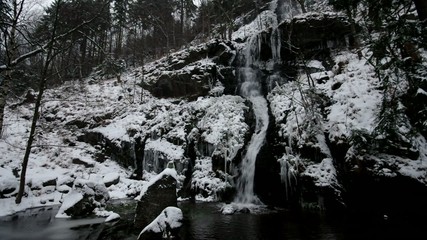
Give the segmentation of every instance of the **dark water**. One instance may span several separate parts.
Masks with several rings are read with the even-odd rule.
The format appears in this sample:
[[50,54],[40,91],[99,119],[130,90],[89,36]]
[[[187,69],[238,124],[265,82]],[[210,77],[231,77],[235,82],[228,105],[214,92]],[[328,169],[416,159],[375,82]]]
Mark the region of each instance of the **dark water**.
[[[203,203],[199,204],[181,203],[179,207],[183,210],[185,220],[180,235],[181,239],[190,240],[295,240],[343,240],[376,239],[427,239],[427,219],[420,219],[411,223],[404,221],[366,218],[332,217],[328,218],[314,214],[297,214],[286,211],[271,211],[259,214],[246,214],[222,215],[219,211],[221,204],[213,203]],[[63,240],[86,239],[136,239],[136,234],[127,234],[119,236],[99,237],[105,235],[102,231],[109,228],[112,224],[104,224],[102,219],[98,218],[86,219],[55,219],[54,217],[59,207],[28,210],[18,214],[0,219],[0,240]],[[132,216],[133,214],[119,213],[123,216]],[[127,219],[122,219],[116,225],[122,224]]]
[[273,211],[263,214],[246,214],[224,215],[218,213],[218,204],[205,204],[200,206],[185,205],[181,207],[186,218],[186,226],[182,234],[182,239],[195,240],[286,240],[352,240],[375,239],[427,239],[427,219],[421,219],[411,223],[404,221],[377,219],[372,218],[331,217],[320,216],[319,214],[305,213],[296,214],[288,211]]
[[37,208],[18,213],[14,215],[0,218],[0,240],[65,240],[96,239],[97,236],[102,228],[99,228],[105,219],[103,218],[77,219],[57,219],[55,216],[60,206],[54,206],[56,207]]

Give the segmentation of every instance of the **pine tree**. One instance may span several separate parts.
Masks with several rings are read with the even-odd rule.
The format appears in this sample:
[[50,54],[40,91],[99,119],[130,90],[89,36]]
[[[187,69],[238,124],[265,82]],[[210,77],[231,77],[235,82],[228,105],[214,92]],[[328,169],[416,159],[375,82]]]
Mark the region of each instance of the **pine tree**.
[[113,27],[116,38],[115,39],[115,54],[116,58],[122,55],[122,49],[124,42],[125,29],[126,29],[128,21],[128,15],[129,1],[127,0],[114,0],[114,4],[113,8],[114,12],[113,17]]

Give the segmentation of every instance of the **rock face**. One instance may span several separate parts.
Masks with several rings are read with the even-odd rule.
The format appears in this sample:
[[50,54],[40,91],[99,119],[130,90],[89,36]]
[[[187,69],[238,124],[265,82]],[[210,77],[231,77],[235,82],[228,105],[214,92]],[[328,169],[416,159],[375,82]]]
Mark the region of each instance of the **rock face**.
[[208,95],[210,91],[214,88],[216,81],[220,81],[226,87],[226,91],[233,91],[234,82],[234,77],[228,78],[232,74],[232,67],[236,52],[234,46],[229,42],[222,42],[215,40],[206,44],[190,48],[161,59],[153,63],[147,65],[144,69],[142,74],[144,75],[143,87],[150,91],[152,95],[161,98],[195,98]]
[[313,57],[319,58],[329,58],[330,54],[329,50],[347,46],[347,38],[351,37],[351,30],[350,25],[344,16],[334,13],[307,13],[307,14],[295,17],[289,21],[285,21],[278,27],[282,32],[282,39],[291,44],[282,44],[282,56],[289,59],[297,57],[294,53],[302,53],[305,59],[309,59]]
[[[172,175],[168,174],[163,174],[166,172],[162,172],[158,180],[150,184],[146,191],[138,202],[135,213],[134,227],[137,229],[143,229],[150,223],[166,208],[170,206],[177,207],[176,184],[176,179]],[[166,169],[169,171],[172,169]]]
[[[116,161],[125,167],[135,167],[135,144],[131,142],[127,141],[122,141],[118,144],[114,142],[110,139],[99,132],[90,130],[84,132],[84,134],[78,136],[77,140],[79,141],[88,143],[94,146],[101,146],[101,150],[96,157],[97,162],[103,162],[107,156]],[[75,162],[78,164],[82,164],[83,163]]]
[[[420,149],[412,148],[412,143],[368,141],[359,150],[366,151],[369,146],[382,145],[373,152],[352,154],[358,139],[357,132],[364,132],[364,128],[374,128],[374,123],[358,127],[366,120],[375,97],[381,97],[380,86],[375,87],[375,73],[364,68],[367,64],[348,51],[352,36],[349,23],[342,15],[331,13],[306,13],[280,23],[259,33],[256,44],[260,47],[257,59],[257,75],[261,80],[264,95],[268,95],[270,120],[267,140],[257,157],[255,180],[255,192],[264,203],[271,205],[290,204],[317,210],[334,209],[340,211],[345,206],[357,209],[382,209],[388,198],[398,199],[393,205],[403,202],[410,207],[410,202],[397,195],[388,185],[398,186],[403,191],[407,185],[417,190],[406,192],[412,198],[427,199],[425,174],[420,174],[418,183],[411,174],[413,169],[420,168],[414,174],[425,173],[425,165],[419,163],[425,153],[422,149],[426,142],[420,141]],[[68,122],[72,126],[88,128],[87,132],[76,139],[92,144],[102,153],[99,162],[108,157],[119,162],[124,166],[137,168],[136,178],[141,179],[143,170],[158,172],[165,168],[167,162],[174,160],[180,175],[187,168],[185,187],[188,195],[200,194],[206,197],[216,197],[225,189],[233,188],[238,164],[252,134],[254,121],[248,102],[236,95],[238,87],[239,62],[242,56],[238,53],[253,39],[236,39],[236,42],[214,41],[185,49],[135,70],[134,76],[142,82],[142,87],[156,97],[173,99],[158,99],[142,102],[131,119],[145,119],[141,121],[126,122],[126,126],[133,126],[120,138],[116,139],[106,135],[99,126],[102,121]],[[153,183],[138,203],[136,210],[135,225],[140,230],[158,216],[165,207],[176,206],[176,183],[173,177],[165,175],[157,183]],[[426,136],[425,112],[426,95],[416,91],[411,98],[406,99],[411,124],[419,128],[420,133]],[[105,118],[120,122],[127,118],[119,111]],[[366,94],[352,93],[365,85],[370,85]],[[236,147],[229,162],[225,161],[225,153]],[[368,198],[364,191],[375,193],[376,203]],[[278,173],[282,171],[289,173],[285,182]],[[104,184],[114,184],[120,179],[112,178]],[[363,141],[367,140],[369,134],[359,136]],[[357,105],[362,102],[370,102],[365,105]],[[306,89],[307,83],[314,88]],[[392,209],[390,204],[384,211]],[[223,174],[227,170],[229,176]]]

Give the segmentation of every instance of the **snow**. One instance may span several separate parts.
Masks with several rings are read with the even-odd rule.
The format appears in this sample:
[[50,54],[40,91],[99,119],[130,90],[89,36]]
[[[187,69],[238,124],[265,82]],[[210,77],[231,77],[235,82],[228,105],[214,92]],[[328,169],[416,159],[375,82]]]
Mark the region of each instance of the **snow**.
[[325,68],[322,63],[323,62],[321,62],[317,60],[312,60],[308,62],[307,65],[308,68],[314,68],[319,70],[323,70],[324,72]]
[[275,23],[276,25],[277,23],[277,18],[276,14],[272,11],[271,10],[267,10],[262,12],[249,24],[245,25],[241,27],[235,32],[233,32],[232,37],[233,40],[236,41],[238,40],[243,41],[247,39],[247,38],[255,35],[262,31],[267,29]]
[[99,217],[105,217],[104,223],[105,222],[111,222],[120,219],[120,215],[111,211],[101,210],[103,209],[96,208],[94,211],[95,215]]
[[83,199],[83,194],[77,191],[72,191],[64,197],[62,204],[55,217],[58,218],[71,218],[71,216],[69,216],[64,212],[67,210],[72,207],[77,203]]
[[149,187],[151,186],[162,178],[166,176],[170,176],[177,180],[178,180],[178,175],[175,169],[169,168],[167,168],[152,178],[150,180],[147,184],[144,184],[139,196],[136,197],[135,200],[141,200],[142,196],[144,196]]
[[105,222],[110,222],[120,219],[120,215],[116,213],[111,213],[105,220]]
[[314,180],[315,185],[319,187],[324,187],[328,186],[335,187],[339,186],[339,183],[338,183],[336,170],[333,163],[333,160],[329,158],[325,158],[319,164],[315,164],[308,166],[302,174],[303,176],[307,176],[313,178]]
[[202,190],[206,193],[205,196],[201,195],[197,196],[197,200],[207,202],[213,201],[217,200],[217,194],[223,190],[227,187],[227,183],[215,173],[212,169],[212,162],[211,158],[205,158],[203,159],[197,159],[194,168],[193,172],[191,186],[192,184],[192,189],[196,190]]
[[166,207],[162,212],[157,218],[143,229],[139,235],[138,240],[142,234],[146,232],[162,233],[167,234],[169,234],[167,232],[172,229],[176,229],[182,226],[183,216],[181,209],[180,209],[176,207]]
[[417,95],[426,95],[427,97],[427,92],[420,88],[418,88],[417,93]]
[[[199,189],[203,194],[197,195],[197,200],[217,201],[217,194],[233,183],[227,173],[212,170],[212,155],[219,154],[230,162],[244,146],[244,140],[249,131],[245,118],[249,110],[246,100],[239,96],[222,95],[225,87],[217,82],[212,82],[210,96],[200,97],[196,102],[183,99],[158,99],[136,85],[142,80],[142,73],[151,73],[144,78],[145,83],[155,82],[160,74],[190,73],[194,68],[209,69],[215,65],[209,58],[199,59],[175,71],[170,63],[181,64],[190,51],[183,50],[164,58],[123,74],[121,84],[112,79],[88,79],[84,81],[69,81],[59,87],[46,90],[34,145],[30,154],[25,191],[27,195],[18,206],[13,202],[17,190],[20,171],[34,104],[5,109],[4,129],[0,141],[0,170],[0,191],[13,190],[0,199],[0,217],[33,207],[59,204],[74,192],[70,186],[86,179],[98,179],[101,183],[120,176],[120,182],[107,188],[111,199],[133,197],[139,193],[143,194],[153,181],[163,176],[144,171],[144,181],[129,179],[133,169],[122,166],[107,157],[102,163],[95,160],[95,154],[100,153],[101,145],[94,146],[77,140],[85,131],[98,133],[118,146],[124,141],[133,146],[136,138],[147,139],[146,147],[161,154],[170,160],[185,161],[184,150],[187,146],[188,132],[193,131],[198,144],[208,150],[199,148],[191,184],[194,189]],[[336,64],[331,71],[327,71],[320,61],[313,60],[306,63],[312,72],[310,76],[315,82],[313,87],[307,86],[308,78],[302,73],[296,81],[274,86],[267,98],[279,134],[289,148],[308,146],[319,149],[328,157],[320,163],[313,163],[305,169],[304,174],[314,178],[320,187],[335,183],[335,175],[326,140],[336,143],[347,141],[356,130],[371,134],[377,125],[376,119],[381,105],[382,96],[381,87],[374,69],[367,61],[372,54],[363,49],[364,58],[359,59],[357,54],[347,51],[335,53],[333,59]],[[379,174],[392,177],[398,174],[416,179],[427,184],[427,147],[425,139],[420,135],[411,139],[420,153],[419,159],[413,160],[384,154],[374,157]],[[249,40],[258,43],[250,37],[278,25],[278,17],[296,13],[291,9],[278,10],[279,4],[275,1],[271,8],[261,13],[254,21],[241,27],[232,35],[232,39],[241,42]],[[310,1],[307,10],[322,10],[321,13],[307,13],[296,16],[296,21],[305,21],[310,18],[338,15],[327,11],[326,0]],[[278,160],[284,172],[293,174],[297,168],[286,164],[300,157],[290,152]],[[323,98],[330,101],[325,110],[318,109]],[[72,163],[72,159],[78,159],[92,166],[88,167]],[[206,44],[189,47],[195,51],[206,49]],[[80,120],[88,125],[81,128],[71,122]],[[47,181],[56,179],[56,186],[43,186]],[[182,179],[178,172],[170,173],[177,179]],[[408,133],[412,127],[406,126],[401,130]],[[423,89],[418,89],[417,94],[427,95]],[[243,49],[244,44],[234,43],[237,48]],[[312,101],[305,101],[307,96],[315,96]],[[276,48],[275,58],[280,58]],[[68,199],[67,204],[78,198]],[[279,44],[271,39],[273,45]]]
[[17,189],[19,185],[19,179],[18,179],[13,175],[11,170],[6,168],[0,167],[0,179],[2,179],[2,181],[0,181],[0,191],[3,191],[7,189]]
[[192,107],[197,111],[204,111],[205,113],[198,122],[197,127],[203,132],[202,135],[203,140],[214,145],[220,144],[223,140],[227,140],[226,146],[229,150],[234,146],[239,148],[243,147],[243,137],[249,128],[245,121],[244,115],[247,108],[245,104],[244,99],[238,96],[223,96],[216,98],[208,98],[200,99],[192,104]]
[[[280,134],[283,136],[290,136],[300,144],[311,141],[324,131],[317,126],[312,125],[313,119],[322,119],[323,123],[324,129],[328,129],[330,140],[336,140],[342,138],[348,138],[354,130],[365,130],[370,133],[373,131],[376,125],[375,121],[378,113],[382,98],[382,94],[378,89],[379,83],[375,75],[374,69],[364,59],[359,60],[356,54],[343,52],[335,58],[335,63],[347,63],[346,67],[342,73],[337,74],[320,72],[311,74],[314,80],[326,76],[330,79],[322,84],[316,84],[315,91],[319,94],[324,94],[330,99],[333,104],[326,108],[327,118],[323,119],[318,112],[310,110],[310,106],[320,104],[320,102],[311,102],[305,101],[304,95],[310,96],[310,87],[306,84],[308,80],[306,76],[302,75],[298,81],[288,83],[282,86],[278,86],[270,93],[268,98],[271,103],[271,108],[277,124],[281,125],[281,130]],[[332,86],[337,83],[341,84],[338,90],[333,90]]]
[[151,140],[147,141],[145,148],[148,150],[152,150],[154,151],[161,152],[166,155],[169,160],[180,160],[184,158],[184,149],[180,146],[175,145],[163,139],[159,139],[155,140]]
[[44,194],[40,196],[35,196],[31,194],[27,196],[22,198],[21,204],[15,204],[15,198],[8,198],[0,199],[0,217],[3,216],[11,215],[17,212],[23,211],[27,209],[43,206],[50,206],[59,204],[62,197],[62,194],[58,192],[52,192],[54,193]]
[[112,172],[111,173],[107,173],[107,174],[103,176],[103,181],[104,183],[111,182],[115,180],[120,178],[120,175],[118,173]]
[[223,206],[220,211],[221,211],[222,214],[226,215],[230,215],[234,214],[236,210],[232,204],[227,204]]

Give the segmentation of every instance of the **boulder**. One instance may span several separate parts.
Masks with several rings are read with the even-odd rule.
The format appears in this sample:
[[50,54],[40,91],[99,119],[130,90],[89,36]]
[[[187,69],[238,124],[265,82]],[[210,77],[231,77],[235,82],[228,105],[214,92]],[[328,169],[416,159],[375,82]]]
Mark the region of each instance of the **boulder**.
[[84,142],[92,145],[96,147],[100,146],[101,148],[100,153],[99,151],[96,158],[99,162],[103,162],[107,156],[112,160],[113,160],[125,167],[135,167],[135,161],[136,163],[135,154],[134,143],[127,141],[123,140],[117,143],[114,139],[109,138],[102,133],[95,130],[88,130],[81,135],[77,137],[77,141]]
[[72,162],[73,164],[82,165],[88,168],[94,167],[94,163],[92,163],[86,160],[82,160],[78,158],[74,158],[73,160],[72,158]]
[[87,180],[81,179],[77,179],[74,183],[73,190],[64,197],[63,202],[56,216],[58,218],[80,217],[87,216],[93,213],[93,210],[98,207],[105,207],[106,203],[110,199],[107,189],[101,179],[95,177],[91,177],[91,179]]
[[64,209],[64,213],[68,216],[75,217],[81,217],[90,215],[96,207],[96,205],[92,198],[88,195],[84,195],[78,192],[74,192],[73,194],[67,195],[62,206],[70,206],[66,209]]
[[166,207],[173,206],[177,206],[176,183],[177,185],[176,176],[176,170],[167,168],[161,173],[148,183],[141,193],[139,197],[137,197],[138,202],[135,213],[134,226],[137,229],[143,229],[157,217]]
[[118,184],[120,180],[120,175],[117,173],[108,173],[110,174],[106,174],[103,178],[103,181],[105,185],[107,188],[112,185]]
[[3,174],[5,174],[2,176],[8,175],[9,177],[7,178],[3,178],[1,182],[0,180],[0,198],[8,198],[16,194],[18,189],[19,184],[19,180],[12,175],[12,172],[9,171],[3,168],[0,168],[0,175]]
[[[189,48],[173,54],[166,58],[161,59],[148,65],[145,69],[144,80],[142,83],[142,87],[148,90],[153,96],[161,98],[187,98],[194,99],[200,96],[204,96],[208,95],[213,85],[218,81],[226,85],[226,89],[230,85],[236,86],[236,83],[230,83],[230,78],[220,72],[223,68],[227,69],[233,66],[236,58],[236,50],[231,42],[225,42],[217,40],[213,41]],[[234,75],[231,79],[235,80]]]
[[314,56],[318,57],[319,51],[326,56],[329,56],[329,49],[334,48],[347,47],[347,39],[351,34],[351,30],[350,25],[345,16],[335,13],[328,12],[326,13],[321,13],[313,12],[294,17],[294,18],[289,21],[285,21],[280,24],[279,28],[282,33],[281,38],[292,43],[292,47],[297,49],[288,49],[290,45],[288,44],[282,44],[282,52],[281,56],[285,56],[287,58],[292,57],[296,57],[293,51],[300,48],[306,58],[310,58]]
[[177,237],[180,227],[182,226],[183,216],[181,209],[174,207],[166,207],[161,213],[158,217],[142,230],[138,237],[138,240],[152,240],[159,239],[163,238],[170,239]]
[[144,87],[148,89],[154,96],[161,98],[175,98],[184,97],[197,98],[198,96],[202,96],[207,95],[210,89],[209,86],[209,81],[211,81],[212,77],[215,72],[214,67],[209,65],[207,66],[195,66],[191,71],[185,71],[165,72],[160,75],[155,83],[151,85],[145,85]]

